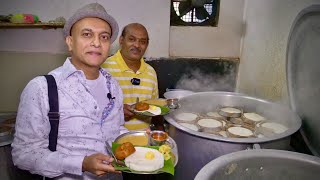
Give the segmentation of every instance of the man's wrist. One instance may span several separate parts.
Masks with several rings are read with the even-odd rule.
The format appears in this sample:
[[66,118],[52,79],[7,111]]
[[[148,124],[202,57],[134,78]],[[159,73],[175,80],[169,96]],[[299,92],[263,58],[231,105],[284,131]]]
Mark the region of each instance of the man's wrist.
[[87,156],[85,156],[82,163],[82,172],[88,171],[87,170],[86,166]]

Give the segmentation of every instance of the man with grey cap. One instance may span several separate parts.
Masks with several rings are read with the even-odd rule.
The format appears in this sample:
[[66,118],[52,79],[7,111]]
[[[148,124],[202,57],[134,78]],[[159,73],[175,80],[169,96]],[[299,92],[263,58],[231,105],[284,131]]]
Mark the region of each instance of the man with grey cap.
[[[112,179],[121,178],[120,172],[116,171],[111,164],[113,160],[108,154],[105,147],[105,142],[112,142],[117,136],[129,130],[123,127],[124,122],[123,107],[123,95],[120,87],[114,78],[100,67],[107,57],[111,43],[117,38],[118,26],[114,18],[108,14],[100,4],[91,3],[76,11],[74,15],[69,18],[64,27],[64,36],[71,55],[62,66],[50,72],[56,81],[58,106],[58,112],[53,112],[58,118],[58,126],[56,134],[51,130],[54,129],[50,115],[52,107],[48,96],[51,86],[48,87],[45,76],[40,76],[33,79],[26,86],[21,95],[16,122],[16,131],[13,143],[12,157],[15,165],[34,174],[57,179],[96,179],[99,175],[99,179]],[[56,136],[56,143],[52,151],[52,133]]]

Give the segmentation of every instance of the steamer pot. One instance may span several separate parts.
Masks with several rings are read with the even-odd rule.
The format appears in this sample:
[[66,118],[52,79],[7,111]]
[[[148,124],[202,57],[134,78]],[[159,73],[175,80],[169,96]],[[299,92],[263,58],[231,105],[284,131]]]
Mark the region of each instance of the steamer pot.
[[[179,148],[179,155],[180,163],[176,167],[175,179],[193,179],[200,169],[210,161],[220,156],[234,152],[252,148],[253,144],[259,144],[261,148],[274,149],[281,149],[286,150],[290,149],[290,136],[300,128],[301,124],[301,120],[298,115],[285,106],[275,103],[241,94],[228,92],[199,92],[182,98],[179,100],[180,108],[172,112],[164,117],[169,124],[169,134],[176,142]],[[273,121],[281,123],[289,128],[286,132],[267,138],[227,138],[217,135],[194,131],[182,126],[174,119],[174,115],[178,113],[185,112],[205,113],[216,110],[220,106],[225,106],[240,107],[247,111],[255,112],[264,116]]]
[[[314,156],[287,151],[271,150],[251,150],[237,152],[225,155],[213,160],[201,169],[195,178],[196,180],[217,179],[217,180],[224,179],[263,179],[288,179],[315,180],[320,178],[320,158],[315,156],[320,156],[320,133],[319,129],[320,125],[319,116],[320,90],[319,92],[320,82],[316,79],[320,76],[319,65],[319,55],[320,35],[320,31],[315,31],[315,25],[320,23],[320,4],[314,4],[300,11],[293,22],[288,39],[286,66],[288,91],[291,107],[301,118],[303,123],[300,129],[301,133],[306,145]],[[295,144],[296,139],[292,138],[292,144]]]
[[194,180],[209,180],[213,179],[218,180],[246,180],[250,179],[269,180],[297,179],[302,180],[315,180],[320,178],[320,158],[304,154],[293,152],[278,150],[265,150],[249,150],[236,152],[222,156],[210,162],[202,168],[196,176]]
[[166,90],[168,91],[163,94],[166,99],[179,99],[186,96],[193,94],[194,92],[189,90],[179,89],[168,89]]

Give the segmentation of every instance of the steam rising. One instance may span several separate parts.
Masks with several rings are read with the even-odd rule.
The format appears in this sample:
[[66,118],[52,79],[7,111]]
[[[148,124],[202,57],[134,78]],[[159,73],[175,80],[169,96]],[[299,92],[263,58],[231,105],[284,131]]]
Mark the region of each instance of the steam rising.
[[236,77],[234,73],[232,72],[223,75],[211,74],[205,74],[198,69],[195,69],[195,70],[188,74],[186,74],[182,75],[181,79],[177,82],[176,87],[178,89],[184,89],[191,90],[196,92],[211,91],[234,91],[235,85],[235,79]]

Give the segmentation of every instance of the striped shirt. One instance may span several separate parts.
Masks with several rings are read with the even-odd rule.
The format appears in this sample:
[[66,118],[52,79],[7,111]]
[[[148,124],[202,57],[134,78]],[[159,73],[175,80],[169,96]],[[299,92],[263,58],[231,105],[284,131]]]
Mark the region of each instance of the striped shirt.
[[[118,81],[123,92],[124,98],[124,104],[128,104],[130,105],[135,103],[138,96],[140,101],[151,99],[157,99],[159,95],[158,94],[158,89],[157,76],[155,70],[149,64],[145,63],[143,59],[141,59],[141,65],[138,71],[136,72],[129,68],[122,57],[119,49],[116,54],[108,58],[102,66],[104,68]],[[130,120],[125,122],[125,127],[131,130],[138,130],[145,129],[149,126],[150,122],[150,118],[140,117],[135,117]],[[134,78],[140,79],[140,85],[133,85],[130,81]]]

